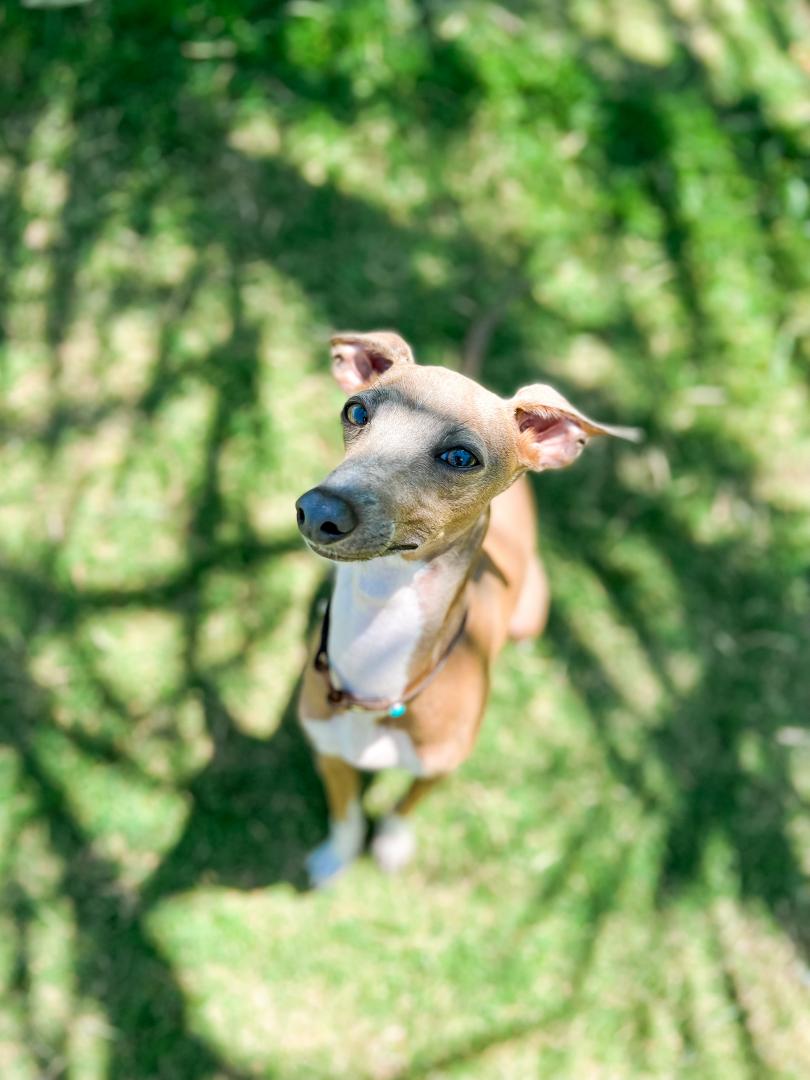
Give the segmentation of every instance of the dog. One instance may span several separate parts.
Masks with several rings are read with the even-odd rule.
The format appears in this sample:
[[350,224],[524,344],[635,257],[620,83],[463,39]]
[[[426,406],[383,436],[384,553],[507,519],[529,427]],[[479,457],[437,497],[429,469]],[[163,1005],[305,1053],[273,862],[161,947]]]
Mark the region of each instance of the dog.
[[455,370],[416,364],[410,346],[396,332],[342,333],[331,339],[333,374],[348,398],[341,413],[345,446],[345,460],[320,484],[296,500],[298,527],[310,549],[337,565],[330,601],[314,636],[302,679],[298,712],[326,789],[330,834],[306,859],[310,883],[317,888],[336,877],[363,851],[367,828],[360,802],[360,772],[402,767],[414,776],[408,790],[392,812],[379,823],[371,843],[372,854],[385,871],[403,868],[415,853],[415,838],[407,816],[429,789],[469,757],[486,705],[492,661],[508,638],[527,639],[542,632],[550,595],[536,548],[535,511],[526,472],[561,468],[574,463],[592,436],[636,437],[633,431],[592,421],[547,384],[530,385],[504,400]]

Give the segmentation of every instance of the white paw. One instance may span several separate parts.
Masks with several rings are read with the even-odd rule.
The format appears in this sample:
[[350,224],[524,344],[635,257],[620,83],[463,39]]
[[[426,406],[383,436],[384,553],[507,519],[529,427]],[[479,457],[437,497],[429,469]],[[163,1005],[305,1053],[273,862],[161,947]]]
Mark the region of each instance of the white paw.
[[382,820],[377,829],[371,845],[371,851],[379,867],[386,872],[393,873],[400,871],[411,861],[416,849],[416,841],[414,833],[408,821],[394,813]]
[[366,830],[365,820],[359,802],[353,800],[347,809],[345,817],[341,820],[331,822],[329,838],[313,850],[306,858],[306,868],[310,884],[314,888],[318,888],[333,880],[349,866],[362,851]]
[[338,877],[351,863],[353,859],[342,856],[330,838],[316,847],[306,858],[306,870],[311,888],[320,888]]

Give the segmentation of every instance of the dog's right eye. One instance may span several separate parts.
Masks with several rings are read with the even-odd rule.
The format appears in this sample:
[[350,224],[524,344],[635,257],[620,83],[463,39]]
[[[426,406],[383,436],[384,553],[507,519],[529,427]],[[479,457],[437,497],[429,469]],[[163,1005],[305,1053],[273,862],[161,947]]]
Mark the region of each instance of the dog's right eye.
[[364,426],[368,423],[369,419],[368,411],[362,402],[355,401],[351,401],[346,404],[343,411],[343,415],[346,421],[354,426],[360,427]]
[[443,452],[439,455],[439,459],[445,462],[452,468],[465,471],[473,469],[481,463],[471,451],[463,447],[454,447]]

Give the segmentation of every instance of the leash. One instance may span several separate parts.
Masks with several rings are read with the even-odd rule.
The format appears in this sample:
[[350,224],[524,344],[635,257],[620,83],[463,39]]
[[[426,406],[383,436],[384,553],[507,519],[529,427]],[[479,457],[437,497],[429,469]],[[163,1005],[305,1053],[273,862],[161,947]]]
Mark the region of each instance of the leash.
[[327,604],[322,623],[320,639],[314,662],[315,669],[324,676],[327,688],[327,697],[330,703],[347,707],[353,707],[376,712],[386,712],[391,718],[398,719],[405,714],[408,703],[422,692],[444,667],[450,655],[462,636],[466,626],[467,612],[466,609],[457,630],[444,653],[432,670],[405,690],[401,697],[394,699],[383,699],[363,698],[336,687],[332,681],[328,652],[328,637],[330,622],[331,599]]

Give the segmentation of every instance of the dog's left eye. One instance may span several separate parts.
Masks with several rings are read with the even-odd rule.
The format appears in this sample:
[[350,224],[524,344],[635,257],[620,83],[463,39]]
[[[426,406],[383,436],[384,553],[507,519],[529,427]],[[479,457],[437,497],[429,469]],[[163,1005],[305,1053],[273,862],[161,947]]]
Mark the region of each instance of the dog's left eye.
[[473,453],[467,449],[462,447],[455,447],[442,452],[438,457],[454,469],[467,470],[473,468],[480,463]]
[[348,403],[345,407],[343,411],[344,418],[351,424],[359,427],[364,426],[369,422],[369,417],[367,409],[361,402],[354,401]]

